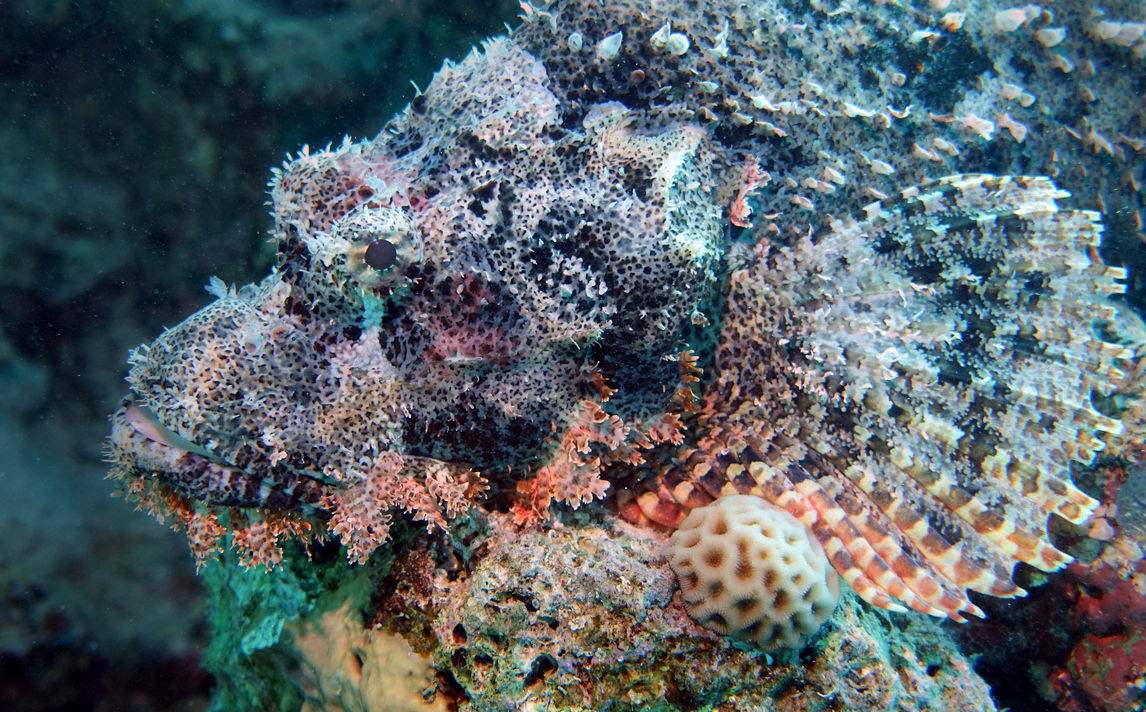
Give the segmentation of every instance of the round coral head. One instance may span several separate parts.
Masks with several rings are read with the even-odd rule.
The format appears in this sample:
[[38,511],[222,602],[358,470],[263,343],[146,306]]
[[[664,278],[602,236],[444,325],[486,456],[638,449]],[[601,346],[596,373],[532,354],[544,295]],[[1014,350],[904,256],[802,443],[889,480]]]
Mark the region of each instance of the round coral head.
[[691,617],[703,626],[739,640],[748,641],[765,650],[781,647],[801,648],[835,609],[839,596],[838,574],[830,564],[820,543],[796,517],[758,497],[743,495],[722,496],[713,504],[693,510],[670,539],[667,551]]

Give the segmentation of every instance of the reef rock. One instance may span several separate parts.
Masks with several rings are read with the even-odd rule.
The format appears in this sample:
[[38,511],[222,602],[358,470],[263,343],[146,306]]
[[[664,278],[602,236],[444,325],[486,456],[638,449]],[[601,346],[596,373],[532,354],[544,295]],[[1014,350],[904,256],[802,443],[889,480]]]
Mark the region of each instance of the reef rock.
[[501,514],[481,527],[492,531],[466,561],[467,575],[456,577],[436,565],[430,549],[420,548],[395,556],[375,556],[367,566],[351,568],[338,561],[319,567],[299,554],[270,576],[242,571],[231,553],[207,567],[207,581],[218,607],[215,641],[208,657],[221,681],[217,702],[229,709],[250,709],[277,698],[286,709],[304,702],[304,709],[355,712],[450,709],[487,710],[694,710],[716,705],[725,710],[815,710],[994,711],[987,687],[934,621],[923,617],[906,620],[865,606],[850,592],[826,627],[802,653],[790,650],[767,655],[701,628],[689,618],[662,555],[659,535],[597,513],[604,526],[589,525],[589,518],[547,533],[534,530],[516,533]]

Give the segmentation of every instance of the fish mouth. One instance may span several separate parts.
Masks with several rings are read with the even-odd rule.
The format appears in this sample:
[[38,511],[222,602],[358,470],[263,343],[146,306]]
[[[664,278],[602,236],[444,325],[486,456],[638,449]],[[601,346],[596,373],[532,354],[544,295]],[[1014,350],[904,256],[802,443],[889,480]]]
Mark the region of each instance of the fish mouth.
[[206,449],[179,435],[162,423],[156,415],[148,408],[136,403],[134,395],[129,395],[121,404],[120,412],[115,415],[122,415],[123,419],[138,433],[154,443],[176,450],[181,450],[195,454],[222,465],[228,464]]
[[137,402],[134,395],[127,395],[111,418],[113,425],[109,448],[112,461],[128,474],[144,479],[152,479],[193,500],[212,506],[296,512],[326,520],[330,514],[319,506],[329,487],[319,479],[293,472],[287,480],[274,480],[237,466],[168,428],[152,410]]

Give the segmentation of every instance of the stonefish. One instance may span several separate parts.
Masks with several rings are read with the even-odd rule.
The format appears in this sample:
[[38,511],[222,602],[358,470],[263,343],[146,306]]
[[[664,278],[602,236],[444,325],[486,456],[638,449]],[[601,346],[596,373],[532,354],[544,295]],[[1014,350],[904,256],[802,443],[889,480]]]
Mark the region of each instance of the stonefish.
[[[1123,293],[1126,271],[1101,261],[1101,214],[1059,206],[1071,195],[1048,178],[990,176],[1027,170],[1054,175],[1070,150],[1089,170],[1060,172],[1057,183],[1084,193],[1118,168],[1100,164],[1095,146],[1067,149],[1051,125],[1070,95],[1034,85],[1059,80],[1031,69],[1029,94],[1015,93],[1000,56],[1039,51],[1029,33],[988,31],[975,17],[954,31],[935,18],[907,12],[876,22],[858,10],[794,9],[784,2],[628,2],[527,4],[524,26],[445,67],[376,138],[296,155],[270,181],[279,259],[266,280],[240,289],[213,284],[217,300],[131,355],[130,393],[114,417],[109,450],[115,476],[132,498],[186,530],[201,561],[229,534],[249,563],[275,566],[281,538],[329,532],[360,562],[387,539],[393,516],[409,516],[436,530],[472,506],[512,510],[517,527],[544,525],[554,508],[604,500],[629,520],[671,528],[689,511],[727,493],[754,493],[794,514],[818,538],[839,574],[869,603],[954,618],[980,613],[965,592],[1020,596],[1010,576],[1016,561],[1055,571],[1070,559],[1047,541],[1048,515],[1085,524],[1098,503],[1071,484],[1071,468],[1140,444],[1140,322],[1109,296]],[[947,76],[958,57],[986,63],[978,84]],[[974,99],[1000,110],[1008,92],[1017,97],[1004,118],[971,107]]]

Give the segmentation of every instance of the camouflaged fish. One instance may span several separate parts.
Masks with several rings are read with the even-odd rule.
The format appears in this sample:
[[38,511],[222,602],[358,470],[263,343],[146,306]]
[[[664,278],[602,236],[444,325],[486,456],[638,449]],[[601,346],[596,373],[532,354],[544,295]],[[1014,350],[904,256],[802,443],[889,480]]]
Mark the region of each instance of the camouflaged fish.
[[[443,70],[377,137],[292,157],[271,181],[279,261],[264,282],[237,290],[215,283],[216,301],[132,355],[128,397],[113,418],[112,473],[141,504],[187,530],[197,557],[207,557],[227,531],[250,563],[275,565],[278,539],[327,531],[338,535],[358,562],[387,539],[392,514],[399,509],[435,528],[499,493],[521,526],[545,519],[554,503],[580,504],[607,497],[631,520],[673,527],[688,511],[730,492],[757,494],[791,512],[817,537],[844,579],[873,605],[952,617],[981,613],[965,592],[1020,596],[1010,574],[1019,560],[1050,572],[1070,560],[1046,539],[1049,515],[1084,524],[1098,503],[1072,485],[1070,468],[1139,443],[1141,323],[1108,297],[1124,292],[1125,269],[1102,264],[1100,214],[1060,207],[1070,196],[1048,178],[988,176],[986,168],[1016,170],[1067,150],[1039,137],[1020,154],[1011,138],[987,138],[955,100],[934,96],[926,61],[893,55],[862,66],[851,50],[869,41],[866,9],[828,15],[786,2],[730,3],[559,2],[527,11],[523,26]],[[944,32],[925,17],[906,17],[884,32],[908,54],[913,31]],[[990,58],[998,41],[963,31],[960,47]],[[1081,189],[1111,173],[1091,152]]]

